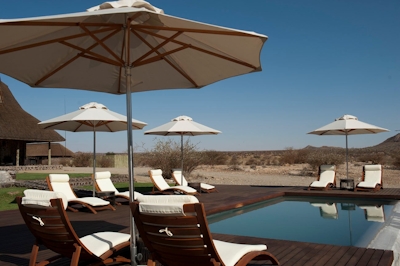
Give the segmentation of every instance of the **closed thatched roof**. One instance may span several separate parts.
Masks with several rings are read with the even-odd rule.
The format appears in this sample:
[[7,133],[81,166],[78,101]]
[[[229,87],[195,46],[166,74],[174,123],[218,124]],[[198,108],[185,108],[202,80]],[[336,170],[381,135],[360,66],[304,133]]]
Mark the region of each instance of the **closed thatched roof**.
[[[48,156],[48,144],[46,143],[32,143],[26,145],[26,156],[29,157],[44,157]],[[54,157],[73,157],[74,153],[59,143],[51,143],[51,156]]]
[[19,140],[29,142],[56,142],[66,140],[59,134],[53,130],[39,128],[38,124],[40,121],[22,109],[21,107],[12,94],[7,85],[0,81],[0,139],[11,140]]

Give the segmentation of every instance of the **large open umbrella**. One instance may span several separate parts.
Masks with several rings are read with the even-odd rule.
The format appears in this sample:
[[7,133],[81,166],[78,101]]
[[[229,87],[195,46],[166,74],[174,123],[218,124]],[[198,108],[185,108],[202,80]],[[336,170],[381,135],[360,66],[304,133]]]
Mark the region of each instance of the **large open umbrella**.
[[329,124],[308,133],[308,134],[325,135],[346,135],[346,161],[347,179],[348,177],[348,135],[363,134],[374,134],[389,131],[389,130],[359,121],[357,117],[350,115],[345,115],[341,117],[334,120],[336,121]]
[[[267,39],[265,35],[202,23],[167,15],[161,10],[144,1],[138,0],[125,0],[127,1],[108,2],[90,9],[86,12],[20,19],[0,20],[0,71],[33,87],[62,88],[70,88],[120,94],[126,94],[127,121],[132,120],[131,92],[178,88],[199,88],[224,79],[261,70],[260,55],[262,47]],[[130,198],[134,198],[132,130],[129,126],[127,130],[128,146],[128,167]],[[133,217],[131,224],[132,259],[136,253],[133,249],[135,242]]]
[[[193,121],[192,117],[184,116],[180,116],[173,119],[169,122],[153,129],[149,130],[144,133],[146,135],[155,135],[168,136],[181,135],[181,168],[183,173],[183,164],[184,160],[183,143],[183,136],[211,135],[215,135],[221,133],[220,131],[216,130]],[[182,175],[182,179],[181,184],[183,184],[183,174]]]
[[[112,111],[102,104],[91,102],[80,107],[79,110],[54,118],[40,122],[39,126],[46,129],[50,129],[63,130],[75,132],[93,132],[93,179],[96,171],[96,132],[114,132],[126,130],[128,126],[127,117]],[[133,119],[131,125],[133,129],[141,129],[148,124],[137,120]],[[95,187],[93,182],[93,196],[95,196]]]

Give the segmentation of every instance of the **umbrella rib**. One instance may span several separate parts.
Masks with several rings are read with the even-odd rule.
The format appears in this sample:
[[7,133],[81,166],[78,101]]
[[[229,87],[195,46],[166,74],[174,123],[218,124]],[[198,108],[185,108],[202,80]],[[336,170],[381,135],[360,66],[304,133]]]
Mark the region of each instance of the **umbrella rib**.
[[[170,42],[181,45],[182,46],[186,48],[191,48],[200,52],[206,53],[216,57],[242,65],[253,69],[257,69],[258,67],[240,60],[226,56],[200,48],[191,44],[189,44],[176,40],[170,40]],[[163,39],[168,39],[165,36],[148,31],[140,29],[136,29],[137,31],[154,36],[155,37]]]
[[[157,61],[164,59],[167,63],[183,76],[195,87],[199,87],[197,83],[187,74],[173,64],[169,59],[165,58],[165,56],[184,49],[185,49],[186,44],[179,48],[175,49],[163,54],[158,51],[157,47],[152,47],[152,45],[145,40],[141,35],[134,31],[132,33],[136,35],[139,39],[149,47],[151,48],[151,52],[154,52],[158,54],[158,56],[139,62],[140,58],[131,64],[132,67],[136,67],[142,65],[148,64]],[[174,35],[175,37],[179,35],[178,33]],[[165,43],[169,42],[168,41],[167,39],[164,43]],[[172,35],[171,38],[173,37]]]
[[138,30],[145,29],[157,30],[172,31],[180,31],[194,33],[212,34],[219,35],[226,35],[237,36],[250,37],[259,38],[259,36],[254,35],[250,33],[234,31],[213,30],[198,29],[186,28],[172,27],[168,27],[149,25],[138,24],[136,25],[132,25],[132,28],[134,28]]
[[110,55],[111,55],[122,64],[124,63],[110,48],[103,43],[103,41],[98,38],[90,31],[83,25],[80,27],[89,35],[101,46],[107,51],[108,51]]
[[[54,39],[36,43],[17,47],[12,48],[0,51],[0,55],[3,54],[14,52],[18,51],[32,48],[59,42],[82,37],[87,36],[87,33],[82,33],[69,36]],[[110,28],[101,29],[93,31],[93,33],[100,33],[109,31],[113,29],[115,27],[108,27]],[[2,25],[0,22],[0,26]]]
[[91,48],[85,49],[84,49],[74,45],[67,42],[60,42],[63,44],[70,47],[80,51],[83,53],[78,54],[78,56],[86,58],[93,60],[99,61],[105,63],[112,64],[110,65],[120,66],[121,64],[121,62],[117,62],[113,60],[100,55],[92,52],[89,49]]
[[[144,54],[135,61],[135,63],[139,61],[140,61],[145,58],[149,55],[155,52],[159,54],[158,49],[161,48],[173,39],[174,39],[178,36],[182,34],[184,32],[176,32],[175,34],[170,37],[166,39],[155,47],[152,47],[148,52]],[[135,33],[136,35],[142,39],[142,37],[138,34]],[[134,64],[134,63],[132,64],[133,66]]]
[[[80,57],[81,57],[98,61],[111,64],[111,65],[120,66],[121,64],[110,59],[89,51],[98,45],[99,43],[97,42],[90,46],[89,48],[85,49],[79,47],[69,43],[65,41],[60,41],[60,43],[67,46],[78,50],[82,52],[81,54],[78,54],[57,68],[46,75],[44,76],[35,83],[35,86],[37,86],[42,82],[60,70]],[[111,37],[116,34],[119,30],[120,29],[117,29],[112,32],[103,38],[102,41],[103,41]],[[85,53],[93,54],[98,57],[95,57],[85,56]]]
[[35,86],[37,86],[42,82],[51,76],[56,73],[60,70],[64,68],[64,67],[68,65],[72,62],[76,60],[79,56],[80,55],[77,55],[72,58],[52,71],[48,73],[41,78],[37,81],[35,82]]

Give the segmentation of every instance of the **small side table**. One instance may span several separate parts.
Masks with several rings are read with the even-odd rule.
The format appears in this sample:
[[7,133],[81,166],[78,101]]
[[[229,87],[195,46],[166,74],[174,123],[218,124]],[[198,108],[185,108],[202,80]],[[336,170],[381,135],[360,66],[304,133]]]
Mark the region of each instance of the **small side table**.
[[114,206],[115,206],[115,192],[113,191],[99,191],[101,192],[96,191],[95,194],[95,196],[100,198],[106,200],[110,201],[111,205]]
[[340,189],[354,190],[354,179],[340,179]]
[[202,183],[196,182],[191,182],[193,183],[188,183],[188,186],[193,188],[196,189],[197,192],[200,193],[201,193],[201,188],[200,184]]

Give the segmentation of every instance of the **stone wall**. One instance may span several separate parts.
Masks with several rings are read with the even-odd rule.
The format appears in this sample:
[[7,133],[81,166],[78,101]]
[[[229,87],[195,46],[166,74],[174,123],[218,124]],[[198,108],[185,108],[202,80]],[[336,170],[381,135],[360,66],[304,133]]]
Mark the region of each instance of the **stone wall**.
[[16,172],[17,171],[36,170],[62,170],[64,166],[60,165],[23,165],[21,166],[0,166],[0,171],[12,171]]

